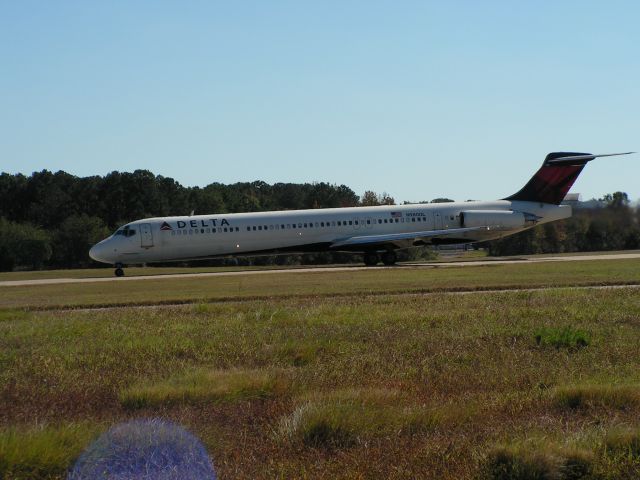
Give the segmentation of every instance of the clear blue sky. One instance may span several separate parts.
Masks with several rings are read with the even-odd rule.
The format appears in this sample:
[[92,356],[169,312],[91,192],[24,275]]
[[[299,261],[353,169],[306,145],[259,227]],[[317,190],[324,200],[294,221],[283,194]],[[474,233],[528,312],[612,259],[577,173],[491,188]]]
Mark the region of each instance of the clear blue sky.
[[[388,192],[398,200],[418,201],[446,195],[457,200],[497,198],[517,191],[539,166],[547,152],[561,150],[605,153],[640,149],[640,4],[636,1],[359,1],[257,1],[227,2],[199,1],[58,1],[0,0],[0,171],[30,173],[41,169],[62,170],[81,176],[145,168],[188,185],[260,180],[272,183],[324,181],[348,185],[361,195],[365,189]],[[597,160],[589,165],[572,190],[590,199],[620,189],[634,199],[640,198],[640,155]]]

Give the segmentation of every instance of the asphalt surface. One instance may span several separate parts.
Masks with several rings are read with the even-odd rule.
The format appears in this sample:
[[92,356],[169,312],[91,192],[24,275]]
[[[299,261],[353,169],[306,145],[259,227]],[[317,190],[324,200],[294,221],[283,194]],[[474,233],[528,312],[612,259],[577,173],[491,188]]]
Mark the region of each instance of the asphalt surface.
[[640,258],[640,252],[632,253],[604,254],[538,257],[529,258],[470,261],[436,262],[403,264],[399,266],[389,267],[380,266],[374,267],[357,266],[337,267],[325,267],[261,270],[228,271],[222,272],[145,275],[126,277],[62,278],[30,280],[0,281],[0,287],[29,286],[81,283],[119,282],[189,278],[222,277],[235,276],[277,274],[313,273],[388,269],[389,268],[460,268],[464,267],[509,264],[527,264],[549,262],[612,260],[635,259]]

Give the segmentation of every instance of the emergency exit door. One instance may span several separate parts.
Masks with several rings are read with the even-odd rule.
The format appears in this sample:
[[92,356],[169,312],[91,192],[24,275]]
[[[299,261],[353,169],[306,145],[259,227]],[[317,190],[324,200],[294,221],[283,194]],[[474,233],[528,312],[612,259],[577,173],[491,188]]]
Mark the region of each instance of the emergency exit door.
[[140,225],[141,243],[141,247],[145,248],[149,248],[154,246],[152,233],[151,224],[145,223]]

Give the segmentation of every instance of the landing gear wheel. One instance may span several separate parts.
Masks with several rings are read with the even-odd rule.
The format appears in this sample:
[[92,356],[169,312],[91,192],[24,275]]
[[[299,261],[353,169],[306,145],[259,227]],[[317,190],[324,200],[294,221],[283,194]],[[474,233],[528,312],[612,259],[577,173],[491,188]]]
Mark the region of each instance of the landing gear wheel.
[[123,277],[124,275],[124,270],[121,268],[116,268],[115,271],[115,275],[118,277]]
[[378,262],[379,261],[377,253],[373,253],[369,252],[371,253],[365,253],[364,256],[364,262],[366,266],[375,266]]
[[388,251],[382,254],[382,261],[384,265],[389,266],[395,265],[397,258],[396,253],[393,251]]

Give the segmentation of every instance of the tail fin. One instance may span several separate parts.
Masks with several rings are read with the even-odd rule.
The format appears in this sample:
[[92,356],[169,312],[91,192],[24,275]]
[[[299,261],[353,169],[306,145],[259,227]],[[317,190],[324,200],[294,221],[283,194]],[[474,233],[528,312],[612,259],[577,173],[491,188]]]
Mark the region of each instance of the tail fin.
[[587,153],[563,152],[554,152],[547,155],[542,166],[522,189],[504,200],[538,202],[559,205],[562,201],[586,164],[597,157],[624,155],[635,152],[629,152],[612,154],[594,155]]

